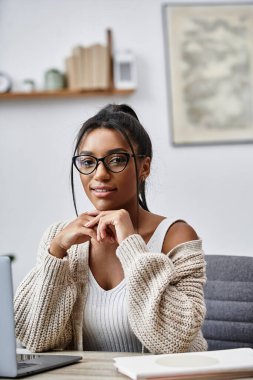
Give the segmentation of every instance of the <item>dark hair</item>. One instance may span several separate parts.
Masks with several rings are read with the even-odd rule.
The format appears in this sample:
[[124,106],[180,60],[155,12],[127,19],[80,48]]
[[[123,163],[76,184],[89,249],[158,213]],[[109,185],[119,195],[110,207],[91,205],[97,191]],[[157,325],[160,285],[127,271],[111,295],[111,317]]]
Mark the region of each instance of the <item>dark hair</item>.
[[[124,137],[128,143],[133,155],[134,153],[133,143],[137,146],[137,154],[146,156],[152,158],[152,144],[149,135],[141,124],[135,112],[132,108],[125,104],[115,105],[117,104],[109,104],[100,111],[94,116],[88,119],[82,126],[77,136],[74,151],[74,156],[78,151],[79,146],[85,134],[90,132],[95,129],[102,128],[114,129],[120,132]],[[139,185],[137,174],[137,163],[135,155],[134,157],[136,175],[136,183],[138,203],[144,209],[149,212],[146,201],[145,186],[145,180]],[[73,168],[73,164],[72,162],[71,171],[71,185],[73,201],[76,213],[77,214],[76,200],[74,188]]]

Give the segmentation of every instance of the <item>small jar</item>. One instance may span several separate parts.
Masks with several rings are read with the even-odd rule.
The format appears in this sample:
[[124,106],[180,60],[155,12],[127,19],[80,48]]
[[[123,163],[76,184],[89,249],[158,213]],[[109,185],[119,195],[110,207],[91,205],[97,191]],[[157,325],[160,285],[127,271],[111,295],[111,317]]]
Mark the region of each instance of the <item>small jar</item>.
[[59,70],[55,69],[51,69],[45,72],[44,83],[45,90],[56,90],[63,89],[64,87],[64,76]]
[[29,79],[24,79],[22,83],[22,90],[23,92],[27,92],[27,93],[35,91],[35,82],[33,80]]

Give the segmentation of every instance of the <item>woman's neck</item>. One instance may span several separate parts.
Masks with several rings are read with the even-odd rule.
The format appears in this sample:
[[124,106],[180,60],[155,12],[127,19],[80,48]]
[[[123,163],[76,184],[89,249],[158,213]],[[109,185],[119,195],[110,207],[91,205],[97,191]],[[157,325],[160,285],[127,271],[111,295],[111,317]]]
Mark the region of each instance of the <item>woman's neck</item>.
[[147,215],[147,214],[151,214],[149,212],[145,210],[139,205],[134,209],[130,210],[126,210],[128,211],[136,233],[138,233],[143,221]]

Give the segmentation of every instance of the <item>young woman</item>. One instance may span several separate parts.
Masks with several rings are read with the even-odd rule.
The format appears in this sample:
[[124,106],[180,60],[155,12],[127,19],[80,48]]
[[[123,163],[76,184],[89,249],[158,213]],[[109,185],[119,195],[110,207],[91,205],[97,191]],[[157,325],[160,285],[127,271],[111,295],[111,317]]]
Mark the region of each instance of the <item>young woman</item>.
[[39,248],[37,265],[26,277],[18,288],[15,299],[16,331],[18,339],[31,351],[37,352],[60,348],[64,349],[168,353],[205,350],[207,346],[201,332],[201,327],[205,314],[203,287],[205,280],[205,264],[201,242],[193,228],[182,220],[174,221],[148,211],[145,194],[145,182],[150,172],[152,149],[150,138],[132,109],[126,105],[109,105],[84,123],[77,137],[72,166],[72,187],[75,210],[76,206],[73,178],[73,166],[78,170],[85,194],[93,204],[94,210],[82,213],[72,221],[51,225],[44,234]]

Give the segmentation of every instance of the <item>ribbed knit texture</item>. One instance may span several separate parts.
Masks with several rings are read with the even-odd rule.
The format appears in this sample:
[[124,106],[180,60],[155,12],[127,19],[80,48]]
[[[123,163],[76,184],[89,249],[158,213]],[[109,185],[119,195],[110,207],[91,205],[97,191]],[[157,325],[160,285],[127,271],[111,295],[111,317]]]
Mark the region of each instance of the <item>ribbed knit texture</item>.
[[[205,309],[203,293],[203,286],[205,282],[205,263],[200,239],[178,245],[166,255],[162,253],[150,251],[140,235],[131,235],[121,243],[116,252],[124,270],[127,292],[127,303],[128,319],[132,330],[141,343],[152,353],[165,353],[206,350],[207,346],[201,332],[201,327],[205,314]],[[21,283],[17,290],[15,300],[16,336],[30,351],[39,352],[59,348],[82,350],[86,348],[83,341],[83,313],[88,287],[88,265],[89,243],[71,247],[65,259],[57,259],[48,253],[48,246],[56,234],[63,229],[66,223],[52,225],[45,233],[39,248],[37,264]]]
[[100,287],[93,276],[92,272],[89,271],[88,295],[84,311],[84,335],[85,349],[92,351],[104,351],[127,352],[141,352],[142,348],[141,344],[132,331],[128,320],[126,290],[126,280],[121,281],[114,289],[106,291]]

